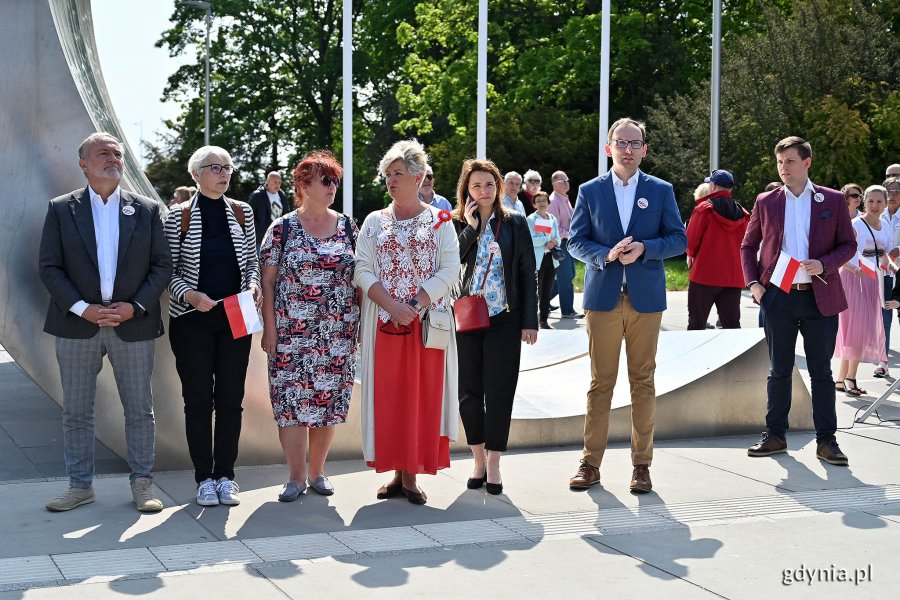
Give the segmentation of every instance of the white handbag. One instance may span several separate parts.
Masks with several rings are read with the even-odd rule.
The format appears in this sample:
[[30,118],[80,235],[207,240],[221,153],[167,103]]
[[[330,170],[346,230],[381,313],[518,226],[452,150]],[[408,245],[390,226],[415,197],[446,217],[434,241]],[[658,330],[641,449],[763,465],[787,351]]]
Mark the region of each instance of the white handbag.
[[422,341],[425,348],[444,350],[448,348],[450,337],[453,333],[453,319],[449,311],[439,311],[427,309],[422,313],[421,319],[422,327]]

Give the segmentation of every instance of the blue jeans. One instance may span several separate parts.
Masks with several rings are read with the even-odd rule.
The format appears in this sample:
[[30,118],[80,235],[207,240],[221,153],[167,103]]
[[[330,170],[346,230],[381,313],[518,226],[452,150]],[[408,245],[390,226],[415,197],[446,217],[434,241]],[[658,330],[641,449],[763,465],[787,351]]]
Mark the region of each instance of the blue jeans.
[[91,487],[94,474],[94,408],[97,376],[101,370],[104,355],[108,357],[112,367],[124,413],[127,460],[132,472],[130,478],[132,482],[139,477],[150,477],[154,462],[155,424],[152,401],[151,379],[154,363],[155,340],[125,342],[119,338],[112,327],[101,327],[97,334],[87,339],[56,338],[56,352],[60,370],[63,393],[63,423],[65,463],[71,487],[86,489]]
[[766,426],[771,434],[784,438],[788,428],[788,416],[791,404],[792,375],[795,362],[795,347],[798,333],[802,335],[811,382],[813,417],[817,443],[826,442],[834,439],[837,426],[834,383],[831,368],[831,359],[834,353],[838,323],[838,315],[826,317],[819,312],[813,292],[793,290],[788,294],[773,286],[767,289],[760,302],[771,366],[767,386],[768,401],[767,405]]
[[575,313],[574,306],[574,287],[573,282],[575,274],[574,260],[568,252],[568,239],[563,239],[560,247],[565,252],[566,258],[560,262],[557,268],[555,282],[551,295],[551,299],[559,295],[560,311],[562,315],[570,315]]

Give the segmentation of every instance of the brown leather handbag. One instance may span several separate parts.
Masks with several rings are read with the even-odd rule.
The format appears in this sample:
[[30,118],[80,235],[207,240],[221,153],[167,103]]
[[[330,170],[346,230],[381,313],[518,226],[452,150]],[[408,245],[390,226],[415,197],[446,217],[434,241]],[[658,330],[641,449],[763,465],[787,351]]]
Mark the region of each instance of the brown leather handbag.
[[[481,292],[472,294],[458,298],[454,304],[454,313],[456,324],[456,331],[461,333],[483,329],[490,328],[490,317],[487,304],[483,294],[494,252],[492,251],[489,256],[485,273],[481,285]],[[498,240],[502,220],[498,225],[497,234]]]

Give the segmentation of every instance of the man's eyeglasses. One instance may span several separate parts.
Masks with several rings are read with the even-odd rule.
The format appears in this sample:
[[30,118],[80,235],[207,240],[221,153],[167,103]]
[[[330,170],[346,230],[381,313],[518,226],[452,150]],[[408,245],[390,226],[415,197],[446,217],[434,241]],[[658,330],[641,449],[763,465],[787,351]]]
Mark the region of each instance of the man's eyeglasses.
[[424,178],[430,181],[434,179],[434,178],[433,174],[426,174]]
[[859,198],[863,195],[860,193],[847,193],[846,195],[849,197],[855,198]]
[[900,195],[900,188],[896,189],[888,189],[887,191],[889,195]]
[[210,172],[217,175],[222,173],[223,171],[228,174],[230,174],[235,170],[233,165],[210,164],[208,165],[202,165],[199,169],[208,168]]
[[328,187],[333,184],[335,187],[339,187],[341,183],[341,179],[339,178],[326,175],[320,177],[320,181],[324,187]]
[[642,140],[632,140],[612,139],[611,144],[618,148],[623,149],[630,147],[634,149],[641,149],[646,143]]
[[558,183],[569,183],[570,180],[568,179],[559,179],[554,182]]

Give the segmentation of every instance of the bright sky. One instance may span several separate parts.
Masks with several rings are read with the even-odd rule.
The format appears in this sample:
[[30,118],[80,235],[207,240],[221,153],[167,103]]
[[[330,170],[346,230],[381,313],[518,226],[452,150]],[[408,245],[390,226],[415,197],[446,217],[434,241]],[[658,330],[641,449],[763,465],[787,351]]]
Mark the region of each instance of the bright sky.
[[[157,132],[165,132],[164,119],[174,119],[180,112],[178,103],[162,103],[161,97],[168,78],[186,59],[171,59],[166,49],[153,47],[162,32],[170,27],[169,16],[173,13],[174,0],[91,0],[95,34],[103,76],[110,94],[115,112],[134,152],[140,154],[140,142],[142,138],[152,143],[157,143]],[[198,8],[198,17],[204,13]]]

